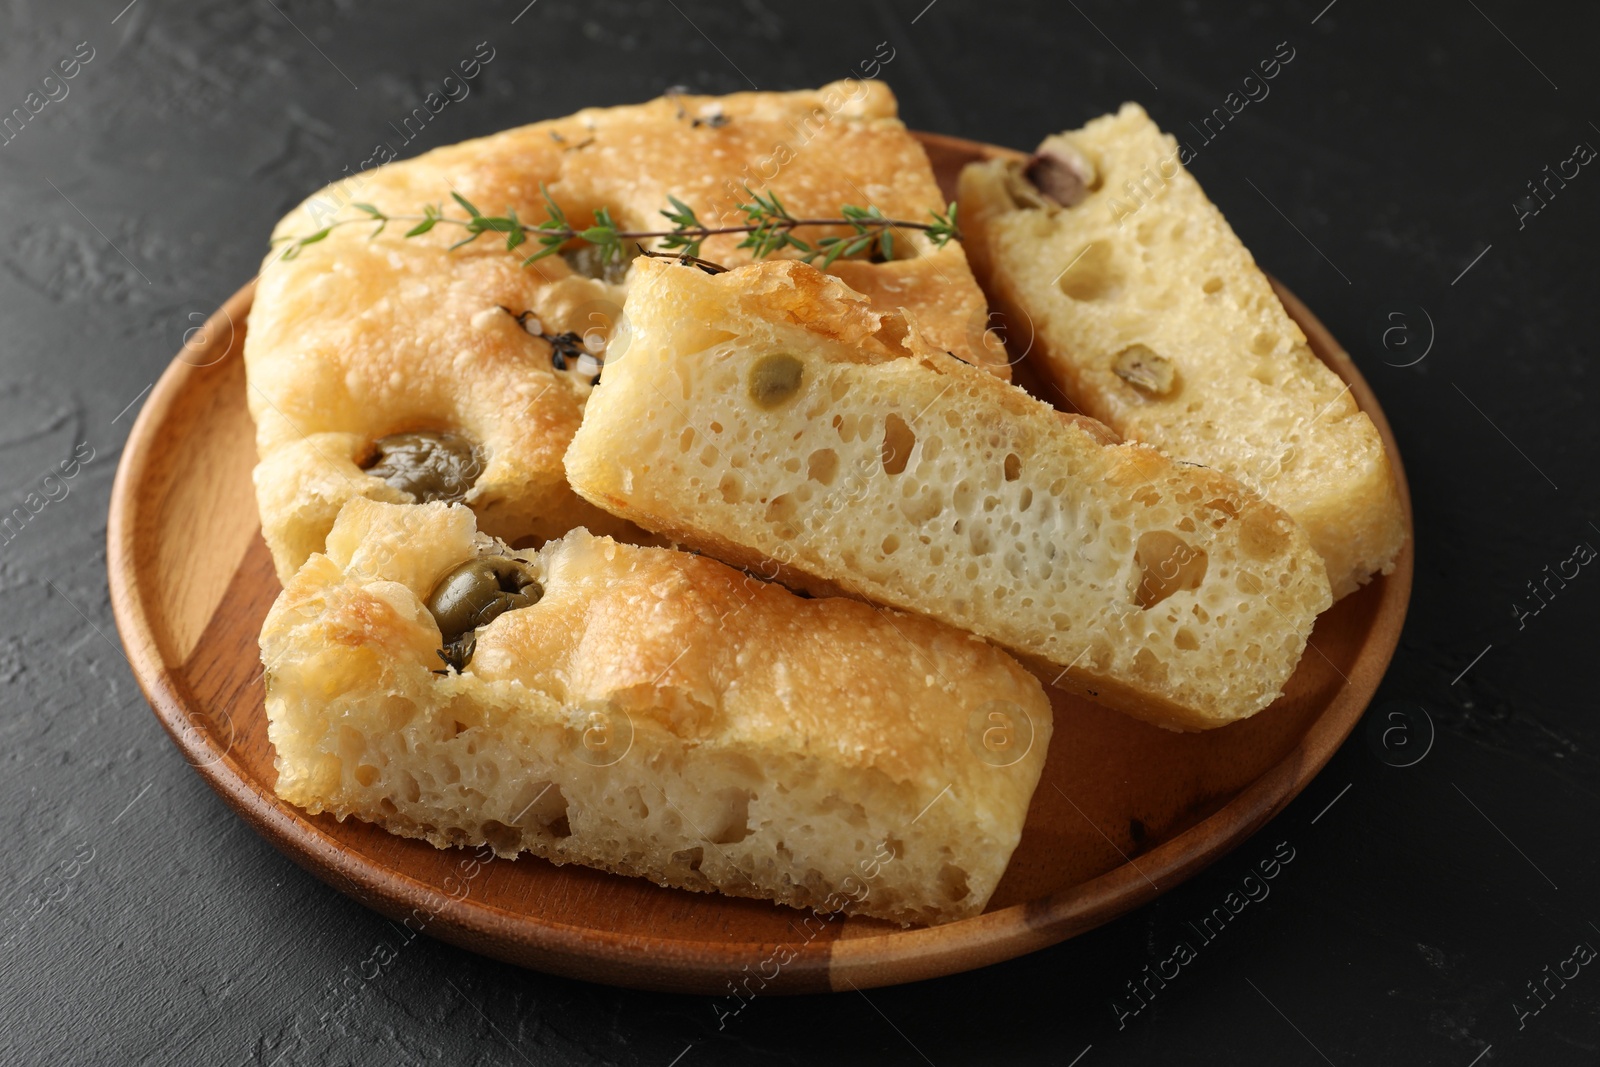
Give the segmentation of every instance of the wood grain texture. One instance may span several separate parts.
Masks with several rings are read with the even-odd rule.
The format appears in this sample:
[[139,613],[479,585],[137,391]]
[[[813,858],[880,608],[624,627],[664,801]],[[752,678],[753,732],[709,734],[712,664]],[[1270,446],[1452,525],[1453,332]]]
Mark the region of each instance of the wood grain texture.
[[[863,918],[804,922],[806,913],[759,902],[690,893],[537,859],[473,861],[471,853],[395,837],[364,823],[308,816],[275,798],[272,750],[267,740],[257,634],[278,587],[259,530],[249,473],[255,459],[241,351],[252,286],[231,297],[158,382],[131,433],[114,484],[108,532],[108,565],[113,609],[132,665],[147,698],[180,749],[210,785],[266,838],[329,884],[409,927],[495,957],[554,973],[633,987],[722,994],[731,979],[786,960],[761,992],[791,993],[907,982],[982,966],[1062,941],[1151,900],[1242,842],[1302,789],[1342,743],[1371,699],[1397,645],[1411,589],[1413,547],[1409,539],[1394,572],[1335,605],[1317,624],[1310,647],[1280,701],[1250,720],[1198,736],[1169,733],[1052,690],[1056,725],[1048,762],[1012,864],[984,915],[942,927],[910,930]],[[1318,356],[1346,381],[1390,449],[1410,528],[1410,500],[1393,435],[1372,394],[1343,350],[1299,300],[1277,289]],[[964,161],[1005,151],[944,137],[920,135],[947,190]]]

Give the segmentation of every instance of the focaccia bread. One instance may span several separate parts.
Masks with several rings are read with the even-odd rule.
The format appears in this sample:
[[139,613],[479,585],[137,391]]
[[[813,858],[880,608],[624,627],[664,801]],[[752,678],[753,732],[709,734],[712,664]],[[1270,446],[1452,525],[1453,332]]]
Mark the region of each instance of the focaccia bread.
[[[375,225],[341,225],[288,259],[276,250],[263,265],[244,347],[260,462],[256,478],[264,534],[282,581],[320,547],[341,505],[353,496],[400,502],[422,499],[461,500],[474,510],[486,531],[509,540],[556,537],[578,524],[623,535],[628,529],[571,494],[559,461],[581,417],[596,364],[626,294],[626,275],[597,263],[592,245],[520,266],[529,246],[511,253],[493,235],[451,252],[464,232],[448,224],[408,239],[409,223],[395,222],[374,237]],[[310,197],[278,223],[276,239],[302,238],[345,220],[370,218],[359,204],[404,217],[441,203],[447,215],[464,218],[453,191],[491,215],[511,211],[532,225],[549,217],[543,189],[579,228],[603,208],[623,231],[668,230],[669,195],[691,206],[706,226],[744,221],[735,209],[753,190],[774,192],[797,217],[836,217],[844,204],[877,207],[887,217],[923,220],[943,204],[925,153],[896,117],[895,99],[881,82],[838,82],[813,91],[708,97],[670,96],[640,105],[587,111],[444,148],[355,175]],[[987,307],[957,242],[937,249],[922,231],[897,233],[892,262],[839,261],[831,269],[885,308],[911,306],[940,346],[1007,377],[1010,365],[987,325]],[[399,449],[401,461],[454,471],[438,491],[419,492],[417,478],[384,478],[393,435],[420,433]],[[729,264],[749,259],[736,234],[708,238],[701,255]],[[812,227],[804,236],[813,241],[829,231]],[[451,434],[455,452],[436,439]]]
[[1246,717],[1272,702],[1299,660],[1316,616],[1332,602],[1322,564],[1303,533],[1284,513],[1218,472],[1176,462],[1144,444],[1121,444],[1094,420],[1062,415],[1024,392],[929,346],[906,316],[882,313],[840,281],[799,263],[758,263],[713,276],[675,263],[637,262],[625,323],[565,461],[570,482],[583,497],[641,525],[741,566],[760,567],[816,592],[841,592],[924,613],[1048,663],[1058,679],[1120,710],[1174,729],[1204,729]]
[[[1049,743],[1052,713],[1038,681],[1005,653],[940,623],[843,599],[805,599],[706,558],[668,549],[634,547],[576,530],[532,553],[514,553],[476,531],[470,510],[445,504],[393,505],[358,499],[346,505],[326,542],[279,595],[261,634],[279,796],[309,811],[361,818],[438,846],[488,844],[504,857],[528,851],[558,863],[575,862],[674,886],[855,912],[902,922],[936,923],[977,914],[988,901],[1018,841]],[[439,665],[442,578],[468,562],[518,568],[521,602],[476,630],[475,650],[459,672]],[[1000,759],[979,740],[998,708],[1029,741]]]
[[960,178],[960,214],[969,254],[991,296],[1021,336],[1030,321],[1038,367],[1083,410],[1128,437],[1225,472],[1286,510],[1303,527],[1325,562],[1335,598],[1351,593],[1377,572],[1389,573],[1405,538],[1404,519],[1393,474],[1380,435],[1334,372],[1316,358],[1248,251],[1181,162],[1179,147],[1134,103],[1071,132],[1047,138],[1030,162],[999,160],[970,164]]

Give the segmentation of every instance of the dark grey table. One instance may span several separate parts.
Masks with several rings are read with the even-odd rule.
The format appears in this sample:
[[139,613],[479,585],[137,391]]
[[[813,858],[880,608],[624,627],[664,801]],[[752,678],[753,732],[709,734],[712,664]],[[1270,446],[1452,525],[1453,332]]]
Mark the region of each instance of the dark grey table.
[[[1229,10],[1194,2],[1139,9],[1102,0],[1020,6],[959,0],[788,4],[537,2],[482,4],[12,0],[0,16],[0,211],[0,501],[44,504],[0,538],[0,820],[9,830],[0,885],[0,1062],[169,1064],[886,1063],[1559,1065],[1600,1063],[1600,914],[1600,735],[1594,693],[1600,567],[1574,563],[1579,544],[1600,545],[1594,363],[1600,168],[1573,162],[1576,145],[1599,145],[1594,12],[1491,0],[1414,4],[1314,0]],[[181,760],[136,690],[109,617],[103,547],[108,490],[134,411],[189,329],[255,271],[271,223],[300,197],[365,159],[462,58],[493,49],[479,77],[402,150],[406,154],[589,105],[644,100],[677,83],[708,92],[810,86],[854,71],[886,41],[894,57],[884,68],[910,126],[1023,146],[1135,97],[1199,150],[1193,169],[1262,263],[1305,298],[1352,351],[1390,413],[1411,478],[1418,538],[1415,594],[1403,643],[1368,719],[1300,799],[1231,857],[1138,913],[1054,949],[977,973],[864,995],[758,1000],[721,1031],[710,1000],[614,990],[524,972],[424,939],[409,945],[333,1028],[317,1028],[326,998],[395,928],[305,874],[236,819]],[[1296,854],[1270,889],[1140,1006],[1126,991],[1281,842]],[[1293,56],[1266,85],[1245,78],[1284,49]]]

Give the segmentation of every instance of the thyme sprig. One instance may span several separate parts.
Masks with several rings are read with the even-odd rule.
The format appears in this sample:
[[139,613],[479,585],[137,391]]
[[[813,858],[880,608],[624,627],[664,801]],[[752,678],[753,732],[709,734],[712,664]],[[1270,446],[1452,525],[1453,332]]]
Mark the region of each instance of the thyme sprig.
[[[466,213],[465,218],[446,215],[441,205],[425,205],[421,215],[391,215],[369,203],[354,203],[363,216],[338,220],[307,236],[274,238],[274,244],[288,242],[282,258],[292,259],[308,246],[326,239],[333,230],[349,225],[377,223],[371,237],[381,234],[390,222],[413,223],[404,236],[417,237],[440,225],[461,227],[467,234],[450,249],[469,244],[486,234],[503,235],[508,252],[532,241],[540,247],[522,261],[524,267],[561,250],[567,243],[577,239],[596,247],[604,265],[622,259],[626,242],[659,240],[661,249],[698,262],[703,242],[710,236],[740,233],[746,235],[737,247],[750,249],[753,258],[763,258],[792,248],[805,263],[820,260],[824,270],[841,258],[851,258],[874,249],[883,260],[893,259],[895,229],[924,231],[938,248],[960,238],[956,204],[951,203],[944,213],[930,210],[931,222],[886,218],[878,208],[842,204],[838,218],[800,218],[793,215],[774,192],[760,194],[746,186],[751,201],[736,206],[745,221],[729,226],[705,226],[687,204],[669,194],[669,207],[660,211],[673,228],[640,232],[621,229],[606,207],[597,209],[589,226],[577,226],[542,185],[547,218],[534,226],[521,220],[513,208],[499,216],[486,215],[459,193],[452,192],[452,198]],[[827,235],[808,243],[794,232],[807,227],[848,227],[852,233]]]

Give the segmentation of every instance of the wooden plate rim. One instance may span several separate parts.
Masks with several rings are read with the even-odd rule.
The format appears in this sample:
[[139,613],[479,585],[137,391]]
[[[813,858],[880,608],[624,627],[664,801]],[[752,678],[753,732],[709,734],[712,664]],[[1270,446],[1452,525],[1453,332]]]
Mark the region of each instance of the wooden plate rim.
[[[1344,685],[1287,755],[1211,815],[1137,858],[1087,882],[1044,897],[946,925],[837,939],[823,951],[798,954],[772,991],[781,993],[881,986],[941,976],[1002,961],[1064,940],[1132,910],[1172,888],[1244,841],[1294,798],[1329,760],[1360,719],[1395,651],[1405,619],[1412,581],[1413,541],[1410,493],[1393,432],[1369,385],[1344,350],[1300,300],[1274,280],[1279,297],[1324,361],[1348,384],[1360,408],[1371,417],[1390,455],[1407,522],[1408,539],[1393,572],[1381,581],[1380,600],[1357,657],[1373,686]],[[165,662],[133,564],[142,506],[139,488],[167,416],[201,369],[237,354],[233,324],[246,321],[254,290],[253,280],[229,298],[207,323],[207,340],[177,355],[158,381],[130,431],[112,487],[107,534],[108,579],[112,610],[138,684],[168,734],[205,781],[243,818],[284,853],[329,884],[392,918],[406,914],[435,889],[398,869],[380,865],[345,848],[247,774],[206,725],[204,713]],[[427,932],[467,948],[554,973],[646,989],[719,993],[730,975],[769,956],[772,942],[714,942],[624,935],[508,910],[468,898],[430,924]],[[916,134],[929,149],[972,157],[1016,154],[1010,150],[942,135]]]

